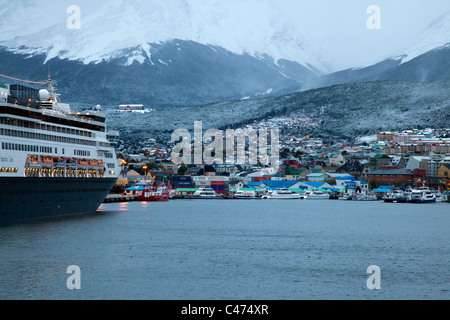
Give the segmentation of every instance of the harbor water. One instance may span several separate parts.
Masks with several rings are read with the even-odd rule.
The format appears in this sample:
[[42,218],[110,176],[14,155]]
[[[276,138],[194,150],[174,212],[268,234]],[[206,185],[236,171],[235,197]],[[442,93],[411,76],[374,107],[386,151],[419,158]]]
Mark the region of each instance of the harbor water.
[[[440,203],[424,205],[330,200],[177,200],[157,203],[136,202],[103,204],[97,214],[54,220],[0,226],[0,300],[97,300],[104,299],[135,300],[341,300],[436,299],[445,300],[450,298],[450,203]],[[78,288],[69,291],[70,266],[79,266]],[[380,288],[369,288],[368,281],[372,274],[367,269],[377,265]]]

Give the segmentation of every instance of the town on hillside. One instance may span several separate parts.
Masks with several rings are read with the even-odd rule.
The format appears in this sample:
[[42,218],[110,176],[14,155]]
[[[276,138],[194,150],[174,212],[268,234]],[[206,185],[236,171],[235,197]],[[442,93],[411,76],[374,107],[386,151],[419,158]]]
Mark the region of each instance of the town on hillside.
[[301,194],[311,191],[319,191],[328,194],[336,193],[349,195],[375,193],[378,199],[382,199],[389,191],[395,188],[404,189],[423,186],[445,195],[450,189],[450,129],[412,129],[399,132],[381,132],[373,136],[354,138],[344,137],[336,139],[332,145],[324,143],[323,139],[292,134],[286,128],[299,127],[315,127],[314,120],[288,116],[259,121],[247,126],[242,130],[252,130],[264,128],[276,128],[281,130],[280,141],[280,162],[276,171],[269,167],[261,165],[219,163],[211,165],[174,165],[170,154],[174,144],[170,143],[163,145],[153,139],[140,143],[138,149],[127,148],[116,132],[112,134],[122,166],[121,175],[113,192],[122,193],[132,189],[138,183],[146,181],[158,184],[165,183],[179,196],[192,195],[202,187],[212,188],[217,194],[228,195],[239,190],[251,190],[264,193],[270,190],[288,189]]

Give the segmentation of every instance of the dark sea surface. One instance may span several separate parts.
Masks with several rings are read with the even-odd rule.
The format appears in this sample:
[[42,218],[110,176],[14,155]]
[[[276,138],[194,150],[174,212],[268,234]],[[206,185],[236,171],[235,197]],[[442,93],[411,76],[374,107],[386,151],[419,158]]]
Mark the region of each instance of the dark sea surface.
[[[352,300],[395,299],[446,300],[450,298],[450,204],[399,204],[372,202],[317,200],[177,200],[164,203],[141,203],[103,204],[97,214],[63,219],[19,224],[0,225],[0,300],[136,300]],[[367,268],[374,265],[381,269],[381,290],[369,290]],[[73,265],[80,267],[80,290],[68,290],[68,267]]]

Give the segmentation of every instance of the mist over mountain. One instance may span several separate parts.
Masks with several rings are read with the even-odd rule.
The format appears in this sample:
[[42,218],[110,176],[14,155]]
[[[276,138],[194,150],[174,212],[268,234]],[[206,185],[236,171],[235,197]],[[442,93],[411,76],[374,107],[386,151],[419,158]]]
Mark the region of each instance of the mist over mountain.
[[384,80],[389,81],[432,82],[450,82],[450,47],[450,13],[440,17],[429,26],[424,31],[414,42],[411,46],[392,54],[392,56],[372,65],[344,70],[319,77],[309,81],[301,88],[304,90],[329,86],[337,84]]
[[[63,100],[69,102],[81,102],[89,104],[144,104],[150,107],[170,105],[196,105],[213,102],[236,99],[247,99],[278,95],[300,90],[303,81],[318,76],[313,71],[295,62],[283,60],[276,63],[270,57],[256,58],[247,54],[238,55],[221,48],[188,41],[175,40],[160,44],[152,44],[149,54],[140,46],[123,50],[122,54],[107,62],[85,64],[80,61],[55,58],[43,63],[46,58],[44,54],[32,56],[12,53],[4,48],[0,50],[0,68],[2,74],[8,74],[24,79],[34,79],[43,80],[49,71],[52,77],[57,80]],[[142,62],[134,61],[129,64],[129,56],[138,54],[144,56],[146,60]]]
[[[172,132],[178,129],[187,129],[193,132],[194,121],[203,121],[203,130],[212,129],[228,129],[234,124],[236,128],[251,123],[255,120],[262,120],[277,116],[306,115],[314,119],[318,126],[312,127],[292,129],[291,133],[314,135],[325,138],[329,141],[341,136],[371,135],[380,131],[403,130],[407,128],[438,128],[447,127],[450,122],[450,83],[417,83],[386,81],[361,83],[345,84],[290,94],[279,97],[217,103],[194,107],[167,107],[157,112],[144,115],[117,112],[116,109],[107,109],[109,127],[120,131],[122,137],[130,141],[142,141],[150,137],[158,137],[163,141],[170,140]],[[167,122],[168,117],[171,121]]]
[[[83,14],[81,29],[77,30],[68,29],[65,19],[55,19],[53,24],[49,24],[46,13],[53,11],[48,2],[28,0],[19,0],[0,8],[0,25],[3,32],[0,36],[0,69],[2,73],[25,79],[42,80],[49,73],[57,80],[64,100],[71,102],[110,104],[143,103],[149,106],[180,105],[193,105],[235,99],[249,99],[283,94],[300,90],[304,83],[327,72],[329,68],[322,56],[301,34],[294,24],[270,1],[250,1],[238,10],[233,6],[220,1],[172,0],[167,1],[119,0],[104,2],[89,13]],[[25,15],[30,14],[30,22],[19,28],[15,22],[18,12]],[[245,23],[256,4],[258,8],[258,18]]]
[[244,3],[237,2],[187,0],[150,1],[144,0],[118,0],[103,2],[93,10],[80,16],[80,30],[69,29],[65,19],[56,20],[54,25],[39,24],[31,29],[28,23],[23,26],[12,23],[20,12],[28,12],[34,8],[34,14],[29,18],[39,21],[44,18],[52,11],[48,3],[34,0],[18,0],[0,10],[0,25],[5,32],[0,37],[0,44],[17,53],[42,54],[47,55],[46,62],[55,57],[62,59],[77,60],[87,64],[113,60],[123,55],[125,49],[141,47],[146,54],[137,53],[129,54],[125,66],[135,61],[142,63],[147,60],[152,61],[150,53],[150,44],[161,43],[176,39],[196,42],[201,44],[217,46],[236,54],[247,54],[257,57],[267,55],[275,61],[282,59],[294,61],[308,68],[309,66],[324,73],[329,71],[329,66],[316,46],[303,35],[304,31],[298,29],[297,25],[283,12],[282,8],[271,1],[263,0],[249,0]]

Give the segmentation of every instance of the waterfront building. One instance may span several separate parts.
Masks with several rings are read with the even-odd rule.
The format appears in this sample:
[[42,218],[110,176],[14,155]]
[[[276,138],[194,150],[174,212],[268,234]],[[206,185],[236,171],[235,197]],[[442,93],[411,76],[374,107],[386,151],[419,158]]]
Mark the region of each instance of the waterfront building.
[[416,173],[408,169],[397,169],[395,170],[378,170],[368,173],[367,174],[367,179],[372,180],[376,180],[381,181],[387,183],[414,183],[420,176]]
[[336,187],[340,189],[353,190],[358,190],[361,192],[368,192],[369,190],[369,183],[365,181],[357,179],[353,176],[349,176],[345,177],[340,177],[336,178]]

